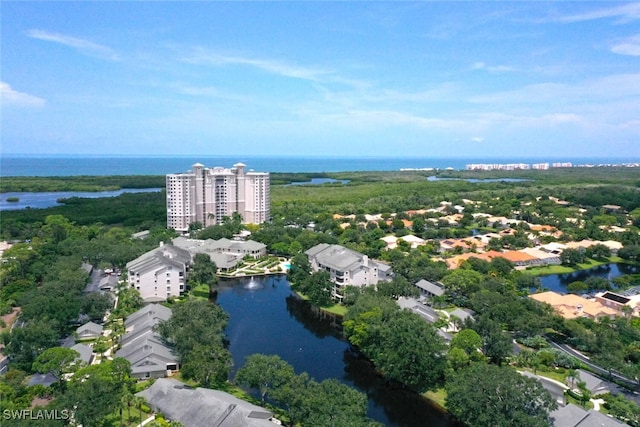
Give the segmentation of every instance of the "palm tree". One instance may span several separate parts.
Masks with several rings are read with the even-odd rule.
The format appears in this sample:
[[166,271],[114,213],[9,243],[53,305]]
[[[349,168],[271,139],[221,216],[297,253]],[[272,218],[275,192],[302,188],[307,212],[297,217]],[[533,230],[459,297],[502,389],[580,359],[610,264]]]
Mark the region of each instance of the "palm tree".
[[143,420],[142,419],[142,405],[146,403],[145,399],[139,396],[137,396],[133,395],[133,397],[132,402],[134,406],[136,406],[139,412],[139,423],[141,424]]
[[571,387],[572,389],[575,388],[575,382],[576,380],[580,380],[580,376],[577,370],[573,369],[570,369],[567,374],[567,378],[571,380]]
[[122,411],[123,407],[127,407],[127,417],[128,423],[131,418],[131,412],[130,414],[131,407],[134,402],[135,396],[129,390],[125,389],[120,401],[121,405],[120,411],[121,417],[121,426],[122,424]]

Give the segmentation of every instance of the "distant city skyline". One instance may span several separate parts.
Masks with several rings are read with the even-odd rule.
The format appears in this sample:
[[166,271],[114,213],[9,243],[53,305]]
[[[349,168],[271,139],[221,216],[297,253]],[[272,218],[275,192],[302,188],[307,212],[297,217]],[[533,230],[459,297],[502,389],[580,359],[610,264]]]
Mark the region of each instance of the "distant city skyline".
[[510,157],[640,157],[640,2],[625,2],[80,2],[1,2],[0,7],[1,63],[0,94],[1,154],[174,155],[230,156],[240,154],[259,156],[410,156],[499,158]]

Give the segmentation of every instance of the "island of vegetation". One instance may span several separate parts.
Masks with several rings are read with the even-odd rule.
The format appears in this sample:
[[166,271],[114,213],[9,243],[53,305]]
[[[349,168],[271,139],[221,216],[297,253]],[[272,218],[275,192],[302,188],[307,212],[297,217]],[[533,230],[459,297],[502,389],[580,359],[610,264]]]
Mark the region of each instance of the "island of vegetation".
[[[469,426],[552,426],[559,396],[594,418],[603,412],[629,425],[640,425],[640,407],[631,398],[611,387],[603,394],[586,380],[593,376],[632,391],[640,386],[640,318],[637,311],[620,308],[617,316],[574,316],[528,296],[541,290],[537,277],[563,267],[572,271],[610,262],[637,264],[640,259],[640,180],[631,168],[596,168],[512,172],[507,176],[525,181],[469,182],[468,178],[502,178],[504,171],[442,171],[437,177],[457,179],[427,180],[434,172],[360,172],[321,174],[340,183],[286,186],[321,175],[274,176],[271,193],[273,221],[262,225],[243,225],[229,217],[220,225],[190,231],[193,239],[229,239],[243,230],[251,233],[251,238],[266,245],[271,256],[290,259],[289,282],[311,304],[343,314],[343,335],[390,383],[440,402],[457,421]],[[83,425],[137,425],[155,411],[138,393],[152,386],[153,380],[137,380],[127,359],[115,356],[122,345],[126,319],[142,307],[141,297],[118,276],[112,293],[84,292],[93,268],[126,274],[126,263],[178,236],[165,228],[165,193],[138,193],[105,199],[70,199],[54,208],[2,212],[0,232],[6,244],[0,266],[0,305],[3,351],[10,359],[7,372],[0,377],[0,412],[39,408],[60,414],[47,425],[67,425],[70,411]],[[174,350],[181,366],[175,377],[189,385],[224,390],[267,408],[285,425],[379,425],[366,417],[366,396],[334,380],[317,382],[274,355],[255,354],[230,379],[231,357],[223,334],[228,317],[220,307],[197,296],[204,289],[215,289],[219,269],[204,257],[198,257],[191,269],[188,293],[165,303],[173,313],[155,329],[162,342]],[[347,287],[338,302],[329,273],[313,270],[306,252],[318,244],[338,245],[389,266],[394,277],[375,286]],[[59,343],[89,320],[109,331],[87,342],[98,363],[84,364],[80,353]],[[527,265],[499,254],[538,248],[544,245],[564,245],[556,266]],[[609,290],[617,292],[640,286],[640,274],[630,274],[611,280],[585,281],[567,290],[576,294]],[[4,180],[2,191],[38,191],[55,183],[60,191],[73,189],[74,181],[43,178]],[[95,185],[135,186],[136,177],[91,177]],[[417,284],[422,280],[442,287],[441,295],[420,296]],[[548,394],[543,377],[559,382],[568,391],[560,396]],[[51,375],[51,383],[30,385],[36,374]],[[162,187],[157,177],[144,178],[149,186]],[[436,316],[429,322],[419,313],[425,310]],[[589,358],[584,360],[566,349],[574,349]],[[161,416],[154,425],[170,425]],[[134,234],[148,229],[144,239]],[[402,305],[414,298],[419,305]]]

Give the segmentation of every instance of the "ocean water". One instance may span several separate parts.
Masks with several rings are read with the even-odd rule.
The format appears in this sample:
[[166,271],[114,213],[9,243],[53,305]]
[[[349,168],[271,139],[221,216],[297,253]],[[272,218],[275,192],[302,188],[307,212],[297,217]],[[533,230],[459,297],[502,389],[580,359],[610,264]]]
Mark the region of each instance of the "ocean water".
[[461,170],[471,163],[537,163],[570,162],[576,165],[588,164],[592,165],[609,164],[640,163],[640,159],[624,158],[556,158],[552,157],[528,158],[440,158],[414,157],[324,157],[248,156],[244,155],[219,157],[209,156],[163,156],[137,157],[115,156],[111,157],[8,155],[1,155],[0,160],[0,177],[19,176],[68,176],[143,175],[161,175],[187,172],[194,163],[201,163],[208,167],[220,166],[229,167],[238,162],[244,163],[248,169],[263,172],[331,172],[354,171],[397,171],[401,169],[419,169],[430,168],[443,170],[449,168]]

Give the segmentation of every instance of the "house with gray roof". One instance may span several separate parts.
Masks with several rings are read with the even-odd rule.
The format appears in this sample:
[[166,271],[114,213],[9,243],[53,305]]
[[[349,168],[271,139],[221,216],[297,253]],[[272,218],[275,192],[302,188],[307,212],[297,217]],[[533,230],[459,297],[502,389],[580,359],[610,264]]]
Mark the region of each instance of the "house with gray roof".
[[555,410],[550,413],[553,427],[617,427],[627,425],[611,417],[606,415],[598,411],[592,409],[587,411],[573,404],[569,404]]
[[415,285],[419,289],[420,295],[427,298],[431,298],[435,296],[441,296],[445,294],[444,286],[440,283],[434,283],[421,278]]
[[126,359],[131,363],[132,376],[140,379],[165,377],[169,373],[179,369],[179,361],[173,350],[154,330],[155,326],[162,321],[167,321],[171,316],[171,309],[158,304],[149,304],[131,315],[125,320],[125,332],[120,341],[120,348],[115,355]]
[[603,380],[596,376],[582,369],[578,369],[577,372],[579,376],[579,380],[575,383],[582,381],[585,382],[585,385],[588,391],[594,396],[601,394],[605,394],[609,392],[609,386],[607,381]]
[[273,420],[273,413],[266,409],[241,400],[230,394],[217,390],[202,388],[194,388],[174,379],[165,378],[157,380],[151,387],[136,394],[145,399],[153,410],[163,414],[166,418],[178,421],[186,427],[200,427],[204,426],[219,427],[272,427],[277,424]]
[[[311,248],[304,253],[308,256],[313,272],[324,271],[329,272],[331,280],[335,285],[331,295],[341,301],[344,296],[344,288],[347,286],[354,286],[359,287],[371,285],[375,285],[380,281],[390,280],[393,274],[391,270],[387,265],[371,260],[365,255],[339,245],[331,245],[323,243]],[[380,278],[380,270],[384,270],[384,277]]]
[[101,336],[103,331],[103,326],[90,321],[82,325],[76,329],[77,338],[81,340],[88,339],[95,339]]
[[78,352],[80,356],[79,357],[85,364],[90,365],[93,360],[93,349],[90,347],[84,344],[76,344],[72,346],[69,348]]
[[185,290],[188,269],[193,259],[189,251],[170,244],[161,243],[159,247],[142,255],[136,259],[127,263],[128,281],[129,286],[137,289],[145,302],[157,302],[166,301],[167,298],[180,296]]
[[210,239],[204,240],[191,239],[183,237],[173,238],[173,244],[178,247],[188,250],[193,255],[200,253],[208,254],[219,270],[228,271],[233,269],[240,263],[244,257],[250,257],[256,259],[263,257],[267,255],[267,248],[265,244],[250,240],[230,240],[225,238],[217,240]]

